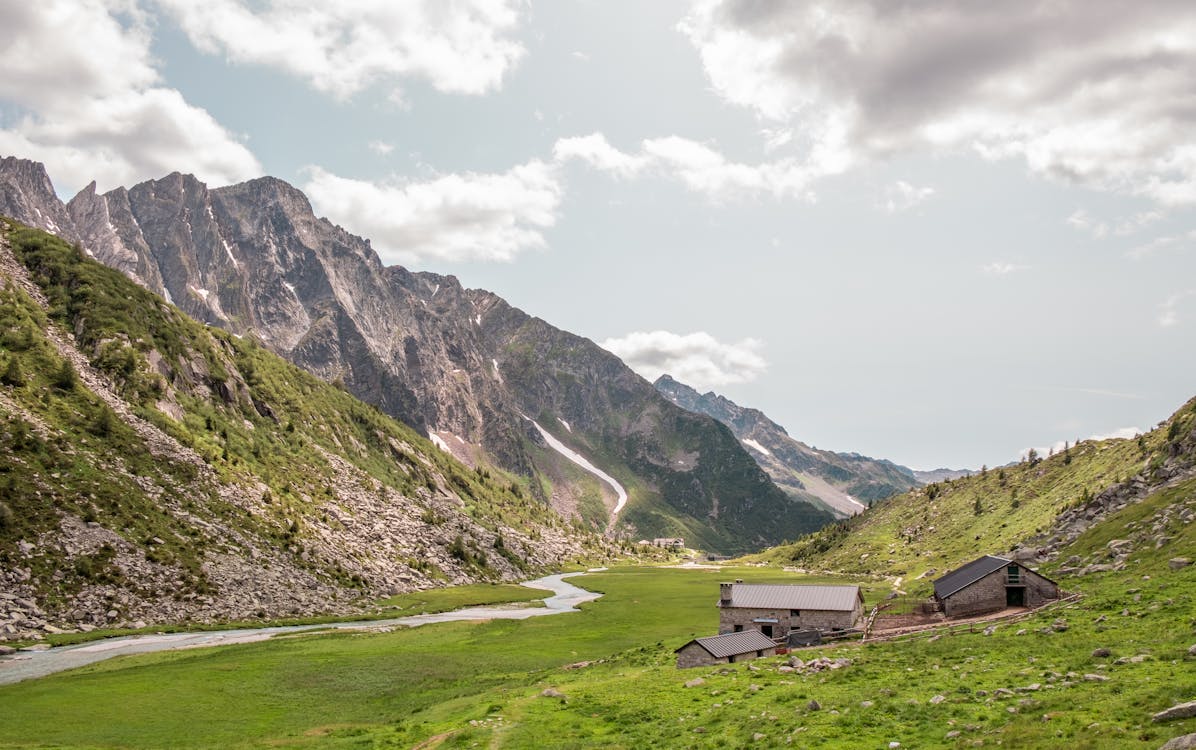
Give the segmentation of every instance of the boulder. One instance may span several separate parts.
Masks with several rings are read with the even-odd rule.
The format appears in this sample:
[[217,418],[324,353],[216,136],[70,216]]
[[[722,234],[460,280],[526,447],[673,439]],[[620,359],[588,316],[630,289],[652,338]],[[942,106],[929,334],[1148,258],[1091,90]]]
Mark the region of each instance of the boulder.
[[540,693],[540,697],[565,699],[568,696],[553,688],[546,688]]
[[1167,562],[1172,571],[1177,571],[1192,564],[1191,559],[1184,557],[1176,557],[1171,559]]
[[1094,649],[1091,655],[1094,658],[1103,658],[1108,657],[1112,654],[1109,648],[1103,647],[1099,647]]
[[1152,720],[1158,722],[1187,718],[1196,717],[1196,701],[1190,701],[1185,703],[1179,704],[1153,715]]
[[706,681],[702,678],[698,677],[690,680],[684,683],[684,687],[689,688],[697,687],[703,685]]
[[1159,750],[1192,750],[1196,749],[1196,733],[1189,734],[1173,738],[1163,745]]
[[817,711],[821,709],[821,704],[817,700],[811,699],[806,705],[807,710],[812,711]]

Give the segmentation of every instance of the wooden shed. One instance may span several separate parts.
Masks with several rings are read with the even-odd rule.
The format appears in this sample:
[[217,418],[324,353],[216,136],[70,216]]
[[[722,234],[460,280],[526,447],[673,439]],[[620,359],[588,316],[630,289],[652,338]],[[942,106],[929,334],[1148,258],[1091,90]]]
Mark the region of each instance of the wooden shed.
[[686,668],[724,663],[732,663],[775,655],[776,645],[772,640],[757,630],[744,630],[746,631],[694,639],[676,650],[678,668]]
[[986,613],[1010,607],[1024,607],[1035,608],[1060,597],[1059,588],[1055,582],[1020,564],[1005,558],[987,555],[967,564],[934,581],[934,596],[947,617],[959,617]]

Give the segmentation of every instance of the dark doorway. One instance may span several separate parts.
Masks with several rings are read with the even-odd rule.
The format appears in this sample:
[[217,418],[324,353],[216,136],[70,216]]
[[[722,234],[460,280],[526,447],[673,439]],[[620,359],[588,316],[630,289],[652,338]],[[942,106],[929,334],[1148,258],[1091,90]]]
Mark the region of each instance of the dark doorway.
[[761,625],[761,631],[766,637],[773,638],[773,625]]
[[1022,587],[1006,587],[1006,605],[1009,607],[1021,607],[1025,606],[1025,589]]

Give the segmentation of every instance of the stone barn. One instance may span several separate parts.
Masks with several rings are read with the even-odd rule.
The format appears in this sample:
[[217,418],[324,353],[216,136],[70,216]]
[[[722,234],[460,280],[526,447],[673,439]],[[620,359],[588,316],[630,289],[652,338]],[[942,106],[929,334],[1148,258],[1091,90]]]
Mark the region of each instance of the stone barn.
[[737,583],[720,583],[720,633],[731,633],[755,629],[772,639],[785,639],[791,631],[802,630],[836,631],[852,629],[863,614],[863,599],[858,586],[844,585],[768,585]]
[[986,613],[1010,607],[1024,607],[1035,608],[1060,597],[1058,585],[1049,579],[1009,559],[987,555],[963,566],[934,581],[934,597],[947,617],[959,617]]
[[776,644],[769,638],[756,630],[744,631],[694,639],[676,650],[677,660],[677,668],[686,668],[724,663],[732,663],[775,655]]

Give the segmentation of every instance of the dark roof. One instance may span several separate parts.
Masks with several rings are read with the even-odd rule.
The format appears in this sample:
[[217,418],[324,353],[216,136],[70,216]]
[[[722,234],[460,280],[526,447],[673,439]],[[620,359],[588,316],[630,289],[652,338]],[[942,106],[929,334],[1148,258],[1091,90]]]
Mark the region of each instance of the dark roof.
[[934,581],[935,596],[940,599],[950,596],[980,579],[1013,563],[1008,559],[994,556],[986,555],[971,562],[953,571]]
[[749,629],[744,631],[694,639],[677,650],[678,651],[695,642],[715,658],[720,658],[776,648],[776,643],[758,630]]
[[769,585],[736,583],[732,585],[730,607],[766,609],[825,610],[838,611],[852,611],[862,599],[858,586],[846,585],[835,586],[827,585]]

